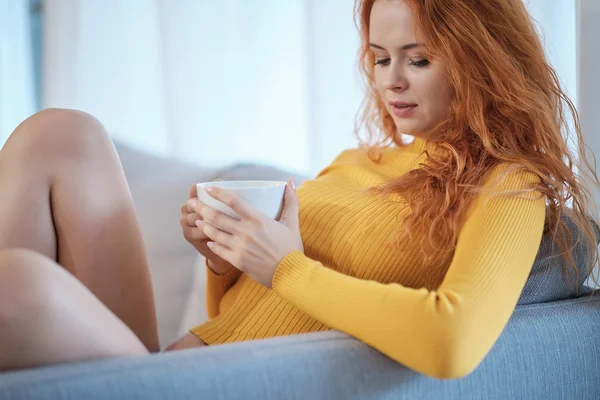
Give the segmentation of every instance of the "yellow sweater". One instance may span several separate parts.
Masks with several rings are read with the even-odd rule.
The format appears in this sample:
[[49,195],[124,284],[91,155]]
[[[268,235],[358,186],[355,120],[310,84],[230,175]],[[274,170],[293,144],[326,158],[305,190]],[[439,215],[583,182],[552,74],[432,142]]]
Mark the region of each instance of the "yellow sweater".
[[[406,147],[385,149],[381,163],[372,163],[364,151],[357,149],[345,151],[313,180],[304,182],[297,190],[300,201],[300,224],[305,253],[292,252],[282,260],[275,273],[272,290],[262,286],[235,269],[220,277],[207,270],[207,304],[210,321],[190,330],[209,345],[334,329],[346,332],[413,370],[437,378],[460,378],[475,369],[497,340],[513,311],[530,272],[541,241],[545,217],[545,199],[537,193],[531,193],[531,198],[489,197],[483,193],[477,198],[461,231],[456,249],[451,259],[438,259],[426,265],[416,249],[386,245],[396,232],[399,222],[406,212],[398,197],[386,201],[365,192],[365,188],[383,183],[416,168],[423,159],[424,141],[418,139]],[[499,190],[519,189],[539,179],[531,173],[513,173],[504,180]],[[499,167],[488,174],[485,185],[504,168]]]

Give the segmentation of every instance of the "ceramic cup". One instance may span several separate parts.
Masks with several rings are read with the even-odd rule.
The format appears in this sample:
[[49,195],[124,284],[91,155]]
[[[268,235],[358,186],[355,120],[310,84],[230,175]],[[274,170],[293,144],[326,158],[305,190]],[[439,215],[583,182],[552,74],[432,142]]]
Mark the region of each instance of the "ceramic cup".
[[283,208],[283,202],[286,182],[274,181],[218,181],[216,182],[206,182],[197,184],[197,188],[198,200],[205,204],[234,218],[240,219],[240,216],[228,206],[221,202],[213,198],[206,193],[205,188],[213,186],[222,188],[236,193],[254,208],[270,218],[277,220],[280,218]]

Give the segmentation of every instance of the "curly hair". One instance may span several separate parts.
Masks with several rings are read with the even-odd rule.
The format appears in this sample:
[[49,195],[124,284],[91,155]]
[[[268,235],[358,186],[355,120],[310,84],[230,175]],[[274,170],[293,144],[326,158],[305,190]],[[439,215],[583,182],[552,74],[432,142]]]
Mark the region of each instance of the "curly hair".
[[[574,269],[576,282],[580,277],[571,252],[577,242],[584,239],[591,250],[588,269],[590,276],[599,257],[594,225],[597,215],[590,190],[580,172],[585,170],[589,183],[600,184],[598,177],[587,156],[576,109],[561,87],[556,73],[547,60],[533,21],[522,0],[403,0],[410,8],[419,31],[419,40],[426,44],[425,58],[443,60],[452,92],[449,116],[437,126],[427,140],[424,162],[416,169],[377,188],[380,194],[398,194],[407,201],[409,211],[401,225],[396,238],[397,242],[419,246],[426,257],[434,252],[452,253],[469,208],[478,193],[482,192],[484,179],[489,171],[500,164],[510,165],[506,172],[527,171],[539,176],[539,183],[513,195],[536,190],[546,198],[547,210],[544,234],[550,234],[567,262],[563,271],[566,280],[569,266]],[[369,27],[371,10],[376,0],[355,0],[355,16],[361,42],[359,54],[360,70],[365,81],[366,93],[357,121],[356,131],[374,163],[380,159],[380,148],[392,145],[403,146],[395,125],[375,87],[374,74],[375,58],[369,47]],[[564,220],[567,216],[582,234],[574,237]],[[569,142],[575,138],[578,145],[578,155],[570,149]],[[570,129],[565,110],[570,113],[574,127]],[[429,239],[416,242],[419,237]]]

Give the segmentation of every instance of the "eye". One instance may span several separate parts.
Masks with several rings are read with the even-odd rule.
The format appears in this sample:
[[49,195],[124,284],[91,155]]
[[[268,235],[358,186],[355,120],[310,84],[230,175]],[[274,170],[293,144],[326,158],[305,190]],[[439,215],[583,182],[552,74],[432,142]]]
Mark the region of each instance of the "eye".
[[426,59],[421,59],[423,60],[410,60],[409,65],[419,67],[425,67],[429,65],[430,63],[430,61]]
[[390,58],[382,58],[377,60],[376,59],[375,65],[378,65],[385,66],[389,65],[390,61],[391,61]]

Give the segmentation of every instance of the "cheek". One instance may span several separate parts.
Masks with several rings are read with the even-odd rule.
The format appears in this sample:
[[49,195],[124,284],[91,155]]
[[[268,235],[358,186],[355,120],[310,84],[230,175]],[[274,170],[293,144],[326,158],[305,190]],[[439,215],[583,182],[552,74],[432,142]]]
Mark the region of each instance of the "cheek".
[[423,99],[426,99],[428,106],[427,105],[428,112],[432,114],[431,117],[438,119],[444,118],[448,111],[450,105],[450,101],[447,78],[443,75],[437,74],[432,74],[426,81],[422,82],[420,93]]
[[384,81],[384,77],[381,71],[376,70],[374,74],[374,79],[375,87],[376,91],[383,100],[384,96],[383,98],[385,91],[383,81]]

